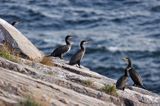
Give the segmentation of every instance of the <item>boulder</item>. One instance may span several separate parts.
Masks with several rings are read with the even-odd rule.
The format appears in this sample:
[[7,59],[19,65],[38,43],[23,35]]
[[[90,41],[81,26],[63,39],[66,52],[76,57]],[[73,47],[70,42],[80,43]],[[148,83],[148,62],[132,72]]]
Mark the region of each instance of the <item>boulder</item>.
[[32,60],[39,61],[43,58],[43,54],[27,39],[22,33],[13,26],[4,20],[0,18],[0,43],[4,43],[4,42],[8,44],[6,45],[8,45],[18,53],[23,54],[23,56]]

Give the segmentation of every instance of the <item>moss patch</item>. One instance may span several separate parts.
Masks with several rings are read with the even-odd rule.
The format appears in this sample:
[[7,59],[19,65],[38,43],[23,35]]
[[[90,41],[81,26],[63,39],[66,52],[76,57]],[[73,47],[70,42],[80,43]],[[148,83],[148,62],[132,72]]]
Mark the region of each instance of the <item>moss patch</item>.
[[41,105],[35,101],[35,100],[31,98],[26,98],[28,99],[20,103],[21,106],[43,106]]
[[2,57],[6,59],[14,62],[18,62],[19,60],[17,56],[12,55],[10,50],[4,45],[0,50],[0,57]]
[[100,90],[110,95],[117,96],[118,96],[117,90],[115,86],[116,85],[106,85],[105,83],[104,88],[103,86]]
[[90,80],[82,80],[82,82],[81,83],[86,86],[89,87],[93,85],[93,82]]

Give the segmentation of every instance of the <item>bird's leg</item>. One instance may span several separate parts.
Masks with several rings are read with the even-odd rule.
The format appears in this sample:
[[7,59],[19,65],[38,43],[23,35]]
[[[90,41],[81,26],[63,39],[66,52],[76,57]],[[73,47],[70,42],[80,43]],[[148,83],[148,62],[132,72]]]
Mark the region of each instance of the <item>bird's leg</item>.
[[125,87],[123,87],[122,89],[124,92],[125,88]]
[[80,69],[81,68],[80,63],[80,61],[78,61],[78,65]]
[[60,59],[63,59],[63,55],[61,53]]
[[128,89],[128,85],[126,85],[123,87],[123,92],[127,87]]

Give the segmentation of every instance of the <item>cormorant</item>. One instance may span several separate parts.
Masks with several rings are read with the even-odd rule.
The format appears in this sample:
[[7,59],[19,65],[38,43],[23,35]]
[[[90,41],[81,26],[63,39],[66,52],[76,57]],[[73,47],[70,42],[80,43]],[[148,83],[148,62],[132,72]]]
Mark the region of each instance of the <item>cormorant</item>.
[[63,45],[55,49],[50,55],[51,56],[58,57],[62,59],[63,59],[63,55],[69,51],[70,51],[71,47],[70,39],[73,37],[69,35],[67,35],[65,39],[66,45]]
[[85,53],[85,49],[83,45],[88,42],[86,40],[82,40],[84,41],[81,41],[80,46],[80,50],[79,50],[72,56],[70,60],[69,65],[73,65],[78,64],[79,68],[80,68],[80,62],[83,57]]
[[116,88],[119,89],[124,90],[126,86],[126,84],[128,80],[128,73],[129,69],[127,68],[125,68],[124,72],[125,70],[125,74],[118,79],[116,83]]
[[[126,84],[128,80],[128,73],[130,69],[131,71],[131,68],[126,67],[124,71],[125,71],[125,74],[118,79],[116,83],[116,88],[119,89],[124,90],[126,86]],[[124,59],[123,58],[123,60],[124,60]]]
[[126,61],[128,65],[127,68],[128,70],[129,68],[129,73],[131,77],[132,81],[133,79],[134,84],[132,85],[139,87],[144,88],[142,81],[142,78],[141,77],[135,70],[132,66],[132,64],[130,58],[126,57],[125,59],[124,57],[124,61]]
[[13,26],[14,26],[20,22],[18,21],[14,21],[10,24]]

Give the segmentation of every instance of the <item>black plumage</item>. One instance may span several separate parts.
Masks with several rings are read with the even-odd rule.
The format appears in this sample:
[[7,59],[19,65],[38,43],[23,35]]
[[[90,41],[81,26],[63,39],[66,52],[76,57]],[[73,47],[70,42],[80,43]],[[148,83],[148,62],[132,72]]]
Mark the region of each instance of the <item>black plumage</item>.
[[139,87],[144,88],[141,76],[137,73],[139,72],[136,72],[134,68],[132,66],[131,60],[127,57],[123,59],[128,63],[128,64],[127,68],[130,69],[129,72],[129,74],[134,83],[134,87],[135,86]]
[[80,69],[80,64],[81,60],[83,57],[85,53],[85,49],[83,45],[88,42],[84,40],[82,42],[81,40],[80,46],[80,50],[77,51],[71,58],[69,64],[72,65],[78,64],[78,65]]
[[51,56],[58,57],[62,59],[63,59],[63,55],[68,52],[70,51],[71,47],[70,38],[72,37],[69,35],[67,35],[65,39],[66,45],[63,45],[56,48],[50,55]]
[[19,22],[18,21],[14,21],[10,24],[13,26],[16,26]]
[[116,88],[119,89],[124,90],[126,86],[128,79],[128,70],[130,69],[126,68],[125,68],[124,72],[125,70],[125,74],[118,79],[116,83]]

